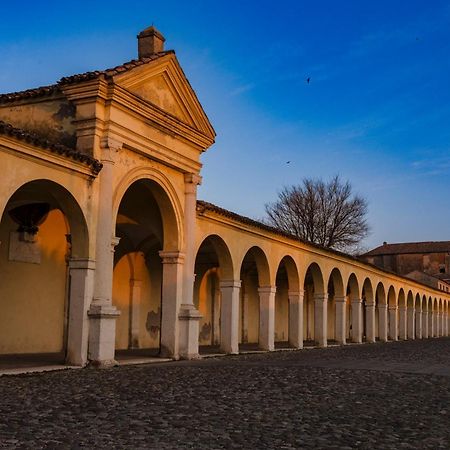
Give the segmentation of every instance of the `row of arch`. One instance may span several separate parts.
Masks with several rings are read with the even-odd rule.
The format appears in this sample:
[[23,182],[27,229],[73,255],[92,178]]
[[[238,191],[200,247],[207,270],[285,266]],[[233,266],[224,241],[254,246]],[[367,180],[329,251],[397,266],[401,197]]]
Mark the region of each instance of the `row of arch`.
[[[448,334],[448,303],[446,299],[421,293],[353,272],[344,274],[339,267],[325,268],[320,260],[300,264],[293,255],[270,257],[256,244],[242,250],[238,257],[230,251],[231,246],[217,233],[203,238],[195,251],[193,296],[195,305],[200,312],[198,342],[202,348],[218,346],[222,352],[237,353],[241,345],[271,350],[278,344],[297,348],[314,343],[324,346],[333,341],[340,343],[442,336]],[[78,200],[61,184],[48,180],[35,180],[24,184],[11,195],[5,206],[0,224],[0,298],[3,313],[0,317],[0,354],[35,353],[59,353],[68,361],[84,364],[87,352],[88,318],[86,312],[92,299],[93,274],[101,269],[92,267],[89,223]],[[145,172],[131,174],[114,195],[111,233],[119,238],[113,258],[112,303],[121,313],[117,320],[114,345],[118,352],[133,349],[149,349],[157,353],[165,346],[164,333],[175,343],[176,311],[170,310],[174,288],[167,270],[179,270],[179,262],[164,265],[162,259],[182,250],[180,214],[165,186]],[[9,213],[15,208],[38,203],[47,203],[49,212],[38,233],[40,252],[38,260],[27,261],[26,248]]]
[[330,342],[372,342],[448,335],[448,303],[440,297],[433,297],[402,287],[398,288],[381,280],[372,281],[369,275],[360,280],[353,271],[344,278],[339,268],[335,267],[326,273],[321,267],[320,262],[309,262],[302,273],[292,255],[281,256],[272,267],[263,249],[253,245],[235,262],[224,239],[218,235],[210,235],[202,240],[196,255],[194,299],[203,317],[200,322],[199,345],[218,345],[226,352],[238,352],[241,345],[250,344],[270,351],[278,344],[299,348],[312,343],[325,346]]

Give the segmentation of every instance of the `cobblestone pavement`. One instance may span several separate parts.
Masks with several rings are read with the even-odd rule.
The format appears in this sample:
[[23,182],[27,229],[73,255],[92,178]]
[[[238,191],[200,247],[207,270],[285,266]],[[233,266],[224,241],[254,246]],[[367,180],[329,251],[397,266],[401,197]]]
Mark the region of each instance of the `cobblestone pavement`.
[[85,369],[30,375],[0,377],[0,448],[86,448],[219,449],[224,448],[261,449],[265,448],[280,449],[298,448],[331,449],[362,448],[367,449],[450,448],[450,338],[440,338],[421,341],[365,345],[218,358],[196,361],[122,367],[104,370]]

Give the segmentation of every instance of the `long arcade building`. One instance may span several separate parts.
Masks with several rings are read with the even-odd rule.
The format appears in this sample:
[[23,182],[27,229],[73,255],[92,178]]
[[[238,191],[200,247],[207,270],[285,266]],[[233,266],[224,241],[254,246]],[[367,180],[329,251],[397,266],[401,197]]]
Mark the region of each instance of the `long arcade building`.
[[306,243],[259,223],[197,199],[197,187],[200,182],[200,155],[214,143],[215,133],[173,52],[164,50],[164,37],[152,26],[138,35],[138,59],[107,70],[85,73],[64,78],[54,85],[0,96],[0,213],[0,355],[54,354],[71,364],[114,365],[117,350],[148,349],[173,358],[197,358],[202,346],[218,346],[224,353],[238,353],[242,344],[272,351],[276,342],[298,349],[310,341],[324,347],[329,342],[367,342],[447,336],[450,295],[362,262],[347,255]]

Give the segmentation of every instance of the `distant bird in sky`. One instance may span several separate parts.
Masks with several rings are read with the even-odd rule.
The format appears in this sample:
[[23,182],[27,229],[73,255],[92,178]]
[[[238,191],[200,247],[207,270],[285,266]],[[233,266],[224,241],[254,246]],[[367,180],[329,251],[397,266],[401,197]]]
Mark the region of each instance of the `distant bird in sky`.
[[311,80],[311,77],[307,77],[309,78],[306,78],[306,82],[309,84]]
[[287,161],[286,164],[290,164],[291,162],[292,161]]

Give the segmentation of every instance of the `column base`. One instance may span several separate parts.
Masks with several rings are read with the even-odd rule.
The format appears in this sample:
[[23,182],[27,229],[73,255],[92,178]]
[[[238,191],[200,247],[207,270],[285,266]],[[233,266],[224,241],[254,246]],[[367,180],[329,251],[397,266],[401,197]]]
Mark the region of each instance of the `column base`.
[[116,319],[120,314],[116,307],[111,305],[91,305],[88,314],[90,321],[89,346],[88,358],[90,367],[111,367],[119,364],[115,360],[115,341]]
[[182,304],[178,315],[180,327],[179,356],[182,359],[200,359],[198,339],[199,333],[199,321],[202,316],[193,304]]

